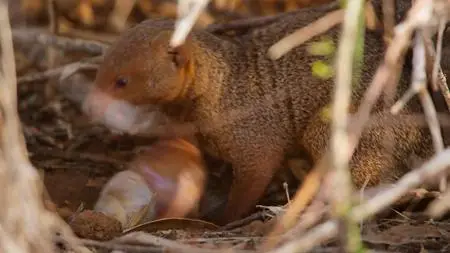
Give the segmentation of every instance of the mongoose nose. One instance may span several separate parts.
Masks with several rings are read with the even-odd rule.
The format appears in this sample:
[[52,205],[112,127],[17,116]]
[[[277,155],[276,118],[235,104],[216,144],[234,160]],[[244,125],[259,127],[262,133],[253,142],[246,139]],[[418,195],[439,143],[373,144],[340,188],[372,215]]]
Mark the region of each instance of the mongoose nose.
[[96,92],[92,92],[87,95],[82,104],[82,111],[89,116],[90,116],[93,121],[97,121],[100,118],[104,111],[101,107],[101,95],[97,94],[94,93]]
[[144,116],[141,108],[123,100],[117,99],[102,92],[93,90],[86,98],[82,107],[83,112],[90,117],[93,123],[101,123],[111,130],[117,132],[132,132],[140,126],[140,122],[144,120],[142,127],[144,127],[151,124],[151,115]]

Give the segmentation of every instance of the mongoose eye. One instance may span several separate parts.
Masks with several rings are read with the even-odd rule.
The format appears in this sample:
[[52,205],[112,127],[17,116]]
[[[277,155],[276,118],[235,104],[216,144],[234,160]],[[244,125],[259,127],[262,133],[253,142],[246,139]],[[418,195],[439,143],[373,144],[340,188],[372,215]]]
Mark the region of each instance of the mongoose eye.
[[125,77],[120,77],[116,79],[115,83],[115,87],[118,88],[122,88],[126,86],[128,82],[128,78],[127,80]]

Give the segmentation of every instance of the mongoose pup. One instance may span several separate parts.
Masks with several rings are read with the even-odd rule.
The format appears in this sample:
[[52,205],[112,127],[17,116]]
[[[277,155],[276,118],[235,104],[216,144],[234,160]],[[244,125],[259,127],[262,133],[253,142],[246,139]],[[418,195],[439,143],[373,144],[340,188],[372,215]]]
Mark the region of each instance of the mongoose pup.
[[[279,19],[267,26],[254,29],[245,34],[233,37],[219,36],[200,29],[193,30],[183,46],[169,49],[169,41],[173,32],[174,22],[169,20],[151,20],[145,21],[126,31],[107,52],[96,76],[95,85],[84,105],[86,110],[93,118],[106,123],[110,127],[124,132],[137,133],[154,124],[153,114],[142,120],[142,113],[147,106],[158,106],[173,122],[187,122],[195,126],[197,139],[201,149],[232,164],[234,175],[223,222],[237,219],[248,213],[261,197],[276,171],[290,152],[301,148],[307,152],[315,162],[319,159],[327,147],[329,135],[329,123],[321,117],[323,108],[330,105],[335,80],[316,77],[312,72],[311,65],[324,57],[312,55],[308,50],[311,44],[325,38],[332,39],[336,46],[341,27],[334,27],[322,36],[317,36],[275,61],[266,56],[268,48],[290,33],[315,21],[335,7],[303,9]],[[390,116],[382,97],[373,110],[392,124],[379,124],[366,130],[351,161],[351,171],[354,183],[359,187],[367,180],[370,185],[392,181],[406,172],[410,155],[427,158],[432,152],[428,130]],[[358,86],[353,88],[352,108],[356,108],[384,54],[384,44],[381,33],[366,29],[363,66]],[[410,80],[409,72],[404,70],[396,98],[405,91]],[[401,114],[420,112],[418,101],[415,97]],[[387,142],[393,143],[390,148]]]
[[162,218],[196,216],[200,199],[203,193],[206,179],[206,173],[201,152],[196,147],[186,140],[179,138],[173,139],[159,140],[138,153],[129,163],[127,169],[114,175],[104,187],[95,205],[94,210],[102,212],[120,221],[124,229],[146,221]]
[[131,161],[129,165],[129,169],[142,175],[151,190],[156,193],[157,206],[156,215],[157,218],[182,217],[194,214],[198,211],[198,207],[199,201],[202,196],[206,182],[206,172],[202,154],[199,149],[189,142],[181,138],[173,139],[160,140],[146,148]]

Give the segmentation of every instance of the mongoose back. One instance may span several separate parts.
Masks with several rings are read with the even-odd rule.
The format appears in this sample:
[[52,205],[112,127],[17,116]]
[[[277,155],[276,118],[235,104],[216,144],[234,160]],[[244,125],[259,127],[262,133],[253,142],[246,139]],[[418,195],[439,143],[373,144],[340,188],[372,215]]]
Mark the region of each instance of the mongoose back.
[[[232,164],[234,176],[224,216],[224,222],[237,219],[248,213],[256,204],[287,154],[300,148],[306,151],[314,161],[318,160],[326,149],[329,136],[329,124],[321,118],[321,110],[330,104],[334,86],[333,79],[322,79],[312,74],[311,65],[316,61],[325,58],[309,54],[308,45],[325,37],[337,42],[340,26],[331,29],[323,36],[317,36],[275,61],[268,58],[267,49],[283,37],[323,16],[329,8],[308,8],[286,16],[265,27],[257,28],[243,35],[234,37],[218,36],[203,30],[193,30],[184,45],[174,49],[168,48],[173,29],[173,21],[160,19],[145,21],[126,31],[108,51],[96,77],[95,86],[85,104],[88,114],[118,130],[132,133],[139,132],[135,126],[143,120],[137,118],[141,109],[147,106],[156,106],[170,112],[170,118],[176,121],[188,122],[196,126],[200,148]],[[391,181],[403,174],[408,167],[407,161],[412,154],[422,157],[430,156],[431,150],[429,131],[399,120],[398,124],[379,124],[366,130],[351,161],[351,170],[354,183],[359,187],[367,180],[370,185]],[[367,29],[365,39],[364,62],[358,86],[353,89],[352,108],[357,108],[361,98],[384,54],[384,46],[381,34]],[[396,122],[397,117],[391,117],[381,102],[374,107],[376,114],[392,123]],[[399,94],[406,89],[410,79],[408,71],[404,71],[400,84]],[[418,101],[414,98],[402,113],[407,114],[419,110]],[[393,148],[385,145],[387,140],[393,143]],[[178,111],[173,108],[184,108]]]

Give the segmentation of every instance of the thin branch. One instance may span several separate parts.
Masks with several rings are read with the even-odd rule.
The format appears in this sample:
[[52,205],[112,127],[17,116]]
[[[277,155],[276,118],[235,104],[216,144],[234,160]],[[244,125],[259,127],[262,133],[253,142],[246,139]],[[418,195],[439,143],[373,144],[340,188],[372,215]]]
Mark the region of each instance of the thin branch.
[[447,17],[442,17],[439,22],[437,44],[436,48],[437,48],[436,56],[434,61],[432,75],[432,81],[433,89],[437,91],[438,85],[437,86],[438,79],[438,74],[441,69],[440,66],[441,57],[442,53],[442,47],[443,35],[447,21]]
[[232,30],[245,30],[259,27],[267,25],[275,21],[288,14],[284,13],[285,14],[271,16],[259,17],[241,19],[233,21],[223,24],[214,24],[208,25],[205,29],[209,32],[217,34],[223,33]]
[[395,20],[395,4],[394,6],[395,1],[389,0],[382,0],[383,21],[385,36],[387,38],[392,38],[393,34],[394,34]]
[[171,47],[175,48],[183,44],[186,38],[192,29],[195,23],[200,15],[205,9],[209,2],[209,0],[180,0],[177,5],[178,9],[178,16],[177,20],[175,24],[175,30],[169,43]]
[[285,37],[269,48],[268,53],[269,57],[274,60],[278,59],[291,50],[312,38],[323,33],[327,31],[331,28],[341,23],[343,19],[344,15],[344,10],[340,9],[326,14],[322,17],[306,26]]
[[231,30],[236,31],[243,31],[260,27],[265,26],[287,16],[294,15],[298,15],[299,11],[303,12],[310,8],[314,8],[315,10],[319,10],[324,12],[329,11],[338,7],[339,6],[337,0],[330,3],[317,6],[309,7],[302,8],[298,10],[286,12],[279,14],[267,16],[259,17],[255,17],[243,18],[222,24],[212,24],[207,26],[206,29],[209,32],[217,34],[224,33]]
[[116,0],[114,4],[115,4],[113,11],[109,14],[108,21],[108,25],[116,31],[119,32],[123,31],[126,27],[128,18],[133,9],[136,4],[137,0]]
[[[427,79],[426,68],[426,55],[425,38],[429,38],[428,34],[422,30],[415,37],[415,45],[413,51],[413,64],[412,81],[409,89],[399,101],[391,108],[391,112],[396,113],[416,94],[419,96],[431,134],[433,141],[433,145],[436,152],[441,152],[444,148],[440,126],[435,107],[426,86]],[[446,190],[447,181],[446,177],[443,177],[440,182],[439,187],[442,192]]]
[[[215,250],[196,247],[171,240],[149,234],[142,232],[134,232],[125,235],[112,241],[114,243],[126,243],[135,244],[137,243],[145,245],[153,245],[166,248],[176,252],[197,253],[206,253],[223,252],[227,249],[219,249]],[[242,250],[233,250],[233,252],[247,252]]]
[[[400,74],[395,72],[398,68],[398,63],[403,62],[403,58],[410,42],[411,37],[416,28],[426,26],[431,23],[432,17],[432,7],[428,6],[430,1],[424,0],[417,0],[409,11],[405,20],[395,28],[393,40],[388,47],[382,63],[377,70],[368,89],[362,98],[360,107],[354,116],[355,120],[353,124],[349,126],[350,140],[348,159],[351,157],[358,143],[365,125],[369,120],[371,110],[386,86],[394,85],[394,82]],[[307,251],[310,247],[304,248],[305,244],[314,246],[317,241],[310,238],[306,239],[302,239],[290,243],[274,252],[291,252],[295,249]],[[331,156],[330,152],[326,151],[324,155],[319,161],[313,170],[317,170],[326,171],[327,165],[327,157]],[[399,181],[400,189],[404,187],[401,183],[405,181],[409,183],[410,179],[409,173],[403,181]],[[322,241],[335,235],[335,230],[323,237]],[[356,217],[351,217],[357,222],[366,216],[361,215]],[[387,205],[393,202],[381,201],[376,197],[375,199],[381,202],[376,205],[386,204]],[[292,205],[296,205],[296,199],[294,198]],[[352,212],[354,214],[358,209],[354,208]],[[290,213],[289,207],[285,214]],[[320,227],[316,229],[323,229],[327,227]],[[291,249],[291,251],[282,251],[287,249]],[[418,180],[424,180],[419,177]]]
[[340,220],[339,224],[342,237],[341,245],[345,251],[354,252],[358,250],[361,246],[359,234],[353,232],[358,231],[357,224],[349,217],[352,206],[351,197],[353,190],[351,175],[349,169],[349,140],[347,131],[349,118],[348,113],[350,105],[351,93],[351,88],[354,72],[354,66],[359,67],[361,55],[357,55],[357,49],[359,36],[364,36],[364,33],[359,33],[365,24],[361,21],[364,14],[363,9],[364,4],[362,0],[348,1],[345,13],[342,34],[340,37],[339,46],[337,54],[336,73],[332,119],[331,130],[332,135],[331,140],[332,166],[335,171],[333,185],[334,189],[332,199],[335,214]]
[[425,214],[431,217],[436,218],[443,217],[450,208],[450,204],[449,206],[450,200],[450,189],[446,189],[448,190],[442,194],[436,199],[432,202],[430,204],[427,208],[425,212]]
[[427,16],[429,19],[424,19],[421,12],[428,3],[426,0],[417,0],[408,13],[408,15],[404,22],[403,22],[396,27],[392,41],[387,49],[384,59],[381,65],[377,70],[368,89],[364,95],[359,108],[355,115],[355,119],[354,124],[350,125],[350,154],[351,156],[359,141],[364,126],[369,119],[371,110],[373,106],[386,86],[394,85],[393,81],[396,80],[400,73],[396,73],[398,63],[403,62],[403,58],[410,42],[410,39],[414,31],[417,27],[426,25],[431,17]]
[[441,46],[443,38],[438,34],[438,50],[440,52],[436,52],[433,46],[433,42],[430,37],[425,37],[426,54],[427,66],[427,73],[432,73],[432,76],[436,74],[436,80],[432,80],[433,89],[436,90],[435,86],[439,87],[440,91],[443,96],[447,106],[447,109],[450,110],[450,92],[447,83],[445,75],[444,75],[441,67],[437,58],[440,58],[441,51],[442,49],[439,50],[442,46]]
[[145,246],[141,245],[135,245],[122,243],[108,242],[102,242],[93,240],[85,239],[80,239],[80,242],[87,246],[96,248],[101,249],[103,249],[115,251],[123,251],[129,253],[160,253],[163,251],[161,247],[146,245]]
[[323,177],[326,167],[324,163],[327,159],[322,159],[319,163],[320,166],[315,167],[305,178],[301,187],[296,193],[293,199],[289,205],[285,212],[267,237],[267,239],[261,247],[266,250],[270,249],[276,245],[282,238],[276,237],[293,226],[299,215],[307,206],[313,198],[318,190],[320,185],[320,182]]
[[[18,84],[36,83],[48,80],[48,79],[59,76],[67,78],[73,74],[78,71],[89,70],[97,70],[98,65],[90,63],[74,62],[76,63],[71,63],[63,66],[47,70],[43,72],[33,73],[18,78]],[[66,72],[70,70],[70,73]]]
[[[49,22],[48,27],[50,35],[51,34],[57,34],[57,29],[58,31],[57,24],[56,15],[55,4],[54,0],[47,0],[47,9]],[[57,54],[56,48],[48,47],[46,51],[47,59],[47,69],[52,69],[55,65],[55,61]],[[53,96],[54,92],[54,84],[51,82],[49,82],[45,84],[44,95],[46,99],[50,99]]]
[[[418,93],[424,112],[426,118],[428,123],[432,138],[435,152],[440,152],[444,149],[444,145],[442,137],[441,130],[434,105],[426,86],[426,80],[425,46],[424,37],[423,30],[421,35],[416,36],[416,45],[414,48],[413,65],[414,63],[413,80],[412,86],[418,86],[419,93]],[[447,185],[447,177],[445,176],[440,180],[439,187],[440,191],[445,192]]]
[[19,118],[17,111],[17,91],[14,54],[12,42],[12,36],[10,27],[7,0],[2,0],[0,4],[0,16],[1,70],[0,83],[2,87],[0,94],[1,129],[0,134],[0,182],[6,190],[1,191],[0,198],[3,207],[0,211],[0,247],[2,252],[54,252],[55,248],[53,244],[54,233],[59,232],[67,240],[70,248],[74,249],[78,248],[69,227],[55,214],[45,209],[43,201],[43,186],[38,173],[27,158],[27,152]]
[[49,34],[41,31],[34,31],[30,29],[19,29],[13,31],[13,38],[15,42],[38,43],[45,46],[53,46],[60,49],[67,51],[84,52],[95,55],[103,54],[105,52],[109,45],[100,42],[80,39],[76,39]]
[[[444,151],[436,155],[429,161],[422,166],[404,175],[396,184],[374,196],[365,203],[353,208],[350,217],[355,221],[363,220],[393,204],[398,199],[409,191],[419,186],[428,180],[433,179],[447,170],[450,163],[450,149],[445,149]],[[312,229],[302,237],[296,240],[288,242],[279,248],[269,252],[272,253],[299,252],[309,252],[314,246],[332,238],[337,235],[338,231],[337,221],[333,220],[330,220]]]

